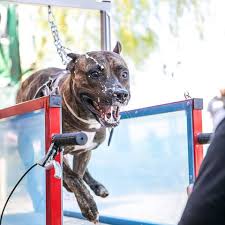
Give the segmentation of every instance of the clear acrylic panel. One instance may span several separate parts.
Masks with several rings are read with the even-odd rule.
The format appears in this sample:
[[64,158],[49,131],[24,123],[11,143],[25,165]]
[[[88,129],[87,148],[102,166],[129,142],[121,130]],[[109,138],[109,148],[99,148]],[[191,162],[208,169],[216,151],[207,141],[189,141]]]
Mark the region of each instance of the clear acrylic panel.
[[[1,210],[9,194],[14,187],[16,183],[29,167],[45,156],[45,112],[43,108],[42,110],[37,110],[33,112],[7,118],[0,120],[0,138],[1,142],[0,157],[0,169],[1,173],[0,180],[0,210]],[[46,225],[46,179],[45,170],[39,166],[32,169],[19,185],[12,196],[6,208],[3,219],[2,225]]]
[[[136,220],[167,224],[177,224],[187,199],[186,189],[189,183],[188,147],[187,132],[187,120],[186,111],[178,111],[166,113],[126,119],[122,120],[120,125],[115,129],[110,147],[107,146],[107,141],[99,148],[93,152],[89,167],[89,170],[95,178],[106,186],[110,193],[108,197],[104,199],[95,197],[101,216],[119,217]],[[75,206],[75,202],[73,194],[64,192],[64,209],[79,212],[79,208]]]

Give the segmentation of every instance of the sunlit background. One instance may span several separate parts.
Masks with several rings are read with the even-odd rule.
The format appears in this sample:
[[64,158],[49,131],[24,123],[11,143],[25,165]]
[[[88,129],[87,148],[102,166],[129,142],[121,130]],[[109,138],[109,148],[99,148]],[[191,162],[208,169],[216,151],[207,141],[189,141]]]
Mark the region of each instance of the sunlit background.
[[[119,39],[123,47],[122,53],[130,66],[132,98],[128,108],[136,108],[183,100],[185,94],[193,98],[204,98],[204,125],[206,130],[211,130],[209,118],[206,112],[208,100],[218,93],[219,88],[225,88],[225,70],[224,66],[225,50],[225,40],[224,12],[225,2],[217,0],[160,0],[113,0],[111,13],[112,47]],[[1,108],[14,104],[16,90],[20,81],[28,76],[34,71],[48,67],[64,67],[56,51],[48,22],[47,8],[38,6],[22,5],[17,6],[0,2],[0,84]],[[65,46],[75,52],[82,53],[88,51],[100,49],[100,19],[99,12],[87,10],[59,8],[52,8],[59,29],[61,38]]]
[[[131,87],[131,101],[125,110],[173,102],[183,100],[187,97],[204,99],[203,120],[204,131],[211,131],[211,120],[207,112],[207,105],[210,99],[218,94],[219,90],[225,87],[225,28],[224,24],[225,18],[224,10],[225,6],[225,1],[216,0],[112,0],[111,23],[112,49],[118,39],[123,45],[122,55],[127,62],[130,69]],[[116,190],[123,194],[117,187],[116,179],[129,185],[131,170],[134,169],[133,175],[141,180],[134,185],[130,185],[138,193],[128,200],[127,194],[120,201],[124,201],[126,210],[121,210],[121,204],[113,205],[115,200],[118,201],[117,194],[110,198],[101,207],[101,211],[105,213],[113,212],[117,216],[121,216],[127,213],[127,217],[136,219],[136,213],[144,218],[144,213],[156,221],[174,223],[179,220],[182,209],[179,205],[179,210],[174,210],[177,206],[177,202],[183,206],[186,201],[186,185],[188,181],[188,171],[187,152],[179,149],[187,149],[186,137],[187,133],[185,111],[180,113],[159,115],[147,119],[149,126],[145,126],[146,120],[133,120],[129,123],[121,126],[121,130],[114,137],[122,137],[126,132],[126,137],[111,145],[119,145],[120,161],[116,151],[105,152],[100,150],[101,157],[95,157],[101,176],[104,181],[106,163],[109,168],[111,164],[113,173],[105,179],[108,183],[112,182]],[[14,104],[16,92],[21,81],[37,70],[49,67],[65,68],[56,50],[48,21],[48,12],[47,7],[8,4],[0,0],[0,109]],[[64,46],[74,52],[81,53],[94,50],[100,50],[100,14],[96,11],[53,7],[53,14]],[[164,193],[165,201],[160,201],[157,194],[150,198],[143,195],[150,186],[153,190],[159,183],[169,191]],[[64,201],[65,208],[74,209],[70,196],[67,192]],[[124,173],[118,174],[114,172],[115,162],[117,167]],[[145,190],[141,190],[141,198],[138,187],[143,181]],[[142,179],[141,174],[151,175],[152,179]],[[101,161],[104,154],[111,162]],[[126,140],[140,140],[137,145]],[[176,170],[180,176],[170,177],[169,172],[174,175]],[[166,161],[161,160],[160,155],[163,151]],[[128,159],[125,164],[123,160],[128,155],[127,150],[130,150]],[[163,167],[167,168],[162,175],[159,169]],[[169,202],[168,207],[161,211],[166,202]],[[114,210],[105,206],[112,203]],[[182,194],[182,201],[178,197],[178,192]],[[129,146],[121,151],[120,146]],[[167,178],[172,183],[167,187]],[[142,153],[139,153],[139,145],[140,141]],[[173,189],[173,185],[179,185],[178,189]],[[154,202],[151,209],[148,202]],[[159,170],[161,176],[156,175]],[[144,165],[143,160],[146,164],[146,171]],[[160,197],[164,194],[160,191]],[[113,176],[117,176],[114,181]]]

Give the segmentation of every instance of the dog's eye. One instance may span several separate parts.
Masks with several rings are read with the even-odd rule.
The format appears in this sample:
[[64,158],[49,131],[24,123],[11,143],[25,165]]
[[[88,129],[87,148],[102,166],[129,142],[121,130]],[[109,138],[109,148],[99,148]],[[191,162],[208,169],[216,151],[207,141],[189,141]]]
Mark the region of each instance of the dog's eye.
[[89,77],[95,79],[99,78],[101,74],[99,74],[101,73],[97,71],[93,71],[89,73]]
[[129,72],[125,71],[121,73],[121,77],[124,79],[128,79],[128,73]]

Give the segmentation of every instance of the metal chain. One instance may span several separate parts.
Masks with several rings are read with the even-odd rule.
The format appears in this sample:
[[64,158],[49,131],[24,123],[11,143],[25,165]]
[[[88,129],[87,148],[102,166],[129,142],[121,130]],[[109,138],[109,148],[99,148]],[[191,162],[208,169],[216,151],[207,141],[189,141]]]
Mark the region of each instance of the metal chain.
[[185,90],[187,91],[184,91],[184,95],[185,99],[191,99],[191,97],[189,91]]
[[54,41],[54,44],[56,48],[57,52],[60,57],[62,61],[63,65],[67,65],[68,63],[71,59],[67,56],[68,52],[67,53],[68,49],[71,53],[71,50],[63,46],[62,43],[61,38],[60,40],[58,29],[54,21],[55,21],[50,5],[48,5],[48,20],[51,30]]

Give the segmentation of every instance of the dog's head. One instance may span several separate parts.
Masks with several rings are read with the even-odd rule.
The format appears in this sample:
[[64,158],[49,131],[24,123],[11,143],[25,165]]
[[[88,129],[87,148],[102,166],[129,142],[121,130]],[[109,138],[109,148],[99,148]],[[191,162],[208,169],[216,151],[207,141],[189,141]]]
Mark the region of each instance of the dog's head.
[[121,45],[118,41],[113,51],[114,52],[106,51],[97,51],[89,52],[83,55],[71,53],[67,55],[72,59],[68,65],[67,68],[71,73],[72,82],[71,83],[72,92],[76,99],[89,111],[93,114],[99,123],[106,127],[114,127],[119,124],[120,116],[119,114],[121,106],[127,105],[130,97],[129,71],[126,63],[120,55],[121,49]]

